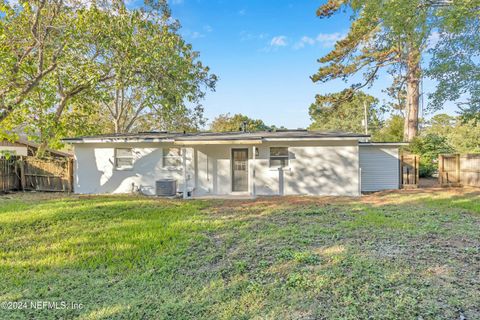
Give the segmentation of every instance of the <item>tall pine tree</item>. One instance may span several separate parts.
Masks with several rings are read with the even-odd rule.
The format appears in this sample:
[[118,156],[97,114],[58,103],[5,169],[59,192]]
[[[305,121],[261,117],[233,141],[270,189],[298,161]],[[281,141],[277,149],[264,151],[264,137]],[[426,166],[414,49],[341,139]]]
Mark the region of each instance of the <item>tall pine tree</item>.
[[436,13],[440,4],[435,1],[421,0],[330,0],[316,11],[319,18],[328,18],[338,11],[345,9],[352,12],[352,21],[350,29],[345,38],[337,42],[334,49],[319,60],[321,66],[319,70],[311,79],[315,82],[324,82],[336,79],[346,80],[356,74],[363,72],[363,82],[352,85],[352,89],[356,90],[371,85],[377,78],[380,70],[384,69],[394,76],[395,80],[393,84],[398,92],[406,92],[403,97],[405,121],[404,126],[404,141],[410,141],[417,135],[418,125],[420,94],[420,86],[422,74],[421,60],[422,56],[428,45],[428,41],[435,27]]

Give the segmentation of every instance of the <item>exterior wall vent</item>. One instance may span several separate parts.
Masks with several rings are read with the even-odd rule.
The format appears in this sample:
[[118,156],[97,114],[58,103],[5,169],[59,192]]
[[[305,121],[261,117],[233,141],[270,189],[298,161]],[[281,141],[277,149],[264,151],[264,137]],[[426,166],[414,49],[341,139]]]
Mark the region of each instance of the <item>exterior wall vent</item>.
[[177,185],[177,181],[174,179],[164,179],[156,181],[156,195],[159,196],[174,196],[176,195]]

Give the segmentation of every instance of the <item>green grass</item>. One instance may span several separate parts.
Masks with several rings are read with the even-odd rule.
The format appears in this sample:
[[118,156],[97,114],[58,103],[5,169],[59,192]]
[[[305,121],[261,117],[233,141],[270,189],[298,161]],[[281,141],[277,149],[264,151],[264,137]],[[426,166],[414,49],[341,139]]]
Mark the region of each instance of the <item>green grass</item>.
[[255,201],[185,201],[123,196],[113,197],[85,197],[54,195],[24,195],[0,196],[0,301],[41,301],[82,303],[82,309],[44,309],[0,310],[0,319],[62,318],[97,319],[300,319],[437,319],[480,318],[480,193],[456,191],[406,192],[356,198],[261,198]]

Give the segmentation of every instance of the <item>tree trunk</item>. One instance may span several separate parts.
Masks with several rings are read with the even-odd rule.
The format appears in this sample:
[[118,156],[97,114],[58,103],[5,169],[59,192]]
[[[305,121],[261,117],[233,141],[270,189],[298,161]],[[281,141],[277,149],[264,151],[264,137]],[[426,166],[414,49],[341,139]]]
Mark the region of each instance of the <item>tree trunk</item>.
[[409,50],[407,65],[407,91],[405,115],[404,130],[404,141],[409,142],[418,135],[419,110],[420,94],[420,79],[421,75],[420,56],[420,50],[414,48]]
[[[62,93],[62,97],[61,98],[53,119],[53,123],[57,123],[59,122],[65,108],[69,99],[73,96],[71,95],[66,95]],[[45,157],[47,149],[48,149],[48,142],[54,135],[53,131],[49,131],[44,138],[37,149],[36,156],[37,158],[41,158]]]
[[116,118],[113,119],[114,127],[114,133],[119,133],[120,129],[120,119]]

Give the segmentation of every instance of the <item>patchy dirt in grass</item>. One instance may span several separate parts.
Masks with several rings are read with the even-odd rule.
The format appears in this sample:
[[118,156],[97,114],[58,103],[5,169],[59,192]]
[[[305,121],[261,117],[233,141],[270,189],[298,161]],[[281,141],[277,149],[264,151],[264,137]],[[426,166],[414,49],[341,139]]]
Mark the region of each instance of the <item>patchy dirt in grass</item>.
[[[298,196],[276,197],[260,197],[254,200],[224,200],[211,202],[209,219],[218,219],[238,223],[238,228],[225,230],[220,238],[215,238],[215,247],[224,249],[223,255],[215,261],[214,270],[224,270],[224,276],[236,272],[266,272],[271,275],[263,280],[268,285],[281,279],[289,286],[302,288],[307,291],[319,284],[323,287],[339,286],[345,276],[352,277],[365,262],[368,266],[364,272],[386,273],[385,277],[398,286],[397,295],[423,295],[431,291],[418,305],[430,306],[447,318],[462,315],[470,319],[480,317],[480,312],[476,306],[479,301],[475,294],[480,288],[480,234],[474,230],[480,230],[480,220],[469,215],[470,209],[452,206],[449,201],[480,198],[480,190],[475,188],[432,188],[382,192],[366,195],[360,198],[344,197],[310,197]],[[373,286],[389,286],[376,278],[371,280]],[[468,234],[462,235],[462,226],[467,226]],[[315,314],[314,310],[306,310],[307,314]],[[426,206],[426,201],[432,202],[430,207]],[[328,300],[332,306],[337,302]],[[352,227],[344,230],[344,225]]]
[[[480,221],[479,208],[480,190],[472,188],[432,189],[379,192],[359,197],[262,197],[252,200],[197,200],[187,201],[123,195],[101,196],[83,196],[48,193],[22,193],[0,196],[1,217],[6,223],[0,226],[3,250],[1,274],[6,281],[0,285],[5,298],[16,294],[18,299],[45,298],[67,295],[85,303],[86,310],[71,314],[60,314],[58,318],[88,317],[104,307],[117,306],[111,317],[132,318],[233,319],[260,318],[285,319],[361,319],[365,318],[380,319],[480,319]],[[22,261],[28,265],[37,265],[40,260],[46,263],[41,273],[28,273],[25,277],[12,281],[24,269],[11,267]],[[55,293],[44,292],[47,286],[55,289]],[[40,318],[48,318],[48,314],[34,314]],[[85,260],[77,258],[92,251]]]
[[260,210],[279,209],[291,207],[301,208],[302,206],[323,205],[336,205],[358,203],[380,205],[406,203],[404,202],[421,200],[422,197],[431,197],[448,199],[449,198],[462,197],[466,196],[471,197],[479,197],[480,202],[480,188],[467,187],[461,188],[425,188],[402,190],[393,190],[366,194],[361,197],[321,196],[260,196],[256,199],[243,199],[211,200],[217,213],[228,213],[240,209],[244,212],[250,210],[256,211]]
[[[237,211],[240,207],[242,212],[249,211],[255,212],[273,210],[294,206],[298,208],[302,206],[337,204],[351,204],[356,202],[360,203],[384,205],[385,204],[398,204],[399,197],[404,202],[409,199],[405,196],[412,196],[412,200],[416,200],[422,197],[433,197],[450,198],[466,196],[478,196],[480,202],[480,188],[469,187],[457,188],[444,188],[436,187],[433,183],[433,187],[414,189],[384,191],[366,194],[361,197],[327,196],[260,196],[255,199],[193,200],[196,201],[202,201],[212,205],[216,213],[227,213],[233,211]],[[9,193],[0,194],[0,201],[5,200],[23,200],[28,201],[58,199],[64,198],[81,199],[109,199],[107,198],[119,199],[123,198],[128,199],[134,198],[155,200],[162,201],[180,201],[180,199],[171,199],[150,197],[138,195],[119,194],[117,195],[80,195],[55,192],[13,192]]]
[[51,200],[58,199],[66,197],[78,198],[78,195],[69,194],[57,192],[12,192],[8,193],[0,193],[0,201],[14,200],[31,201]]

